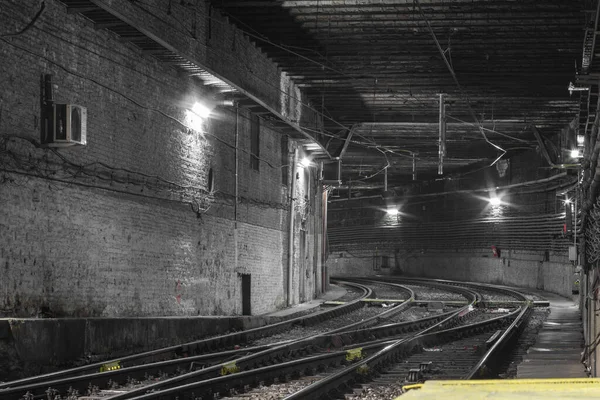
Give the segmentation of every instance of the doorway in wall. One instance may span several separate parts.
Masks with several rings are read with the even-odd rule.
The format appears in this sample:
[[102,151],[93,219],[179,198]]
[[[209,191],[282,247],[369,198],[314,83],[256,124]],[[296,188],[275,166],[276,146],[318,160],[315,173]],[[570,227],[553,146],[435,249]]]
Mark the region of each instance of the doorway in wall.
[[251,274],[241,274],[242,293],[242,315],[251,315]]

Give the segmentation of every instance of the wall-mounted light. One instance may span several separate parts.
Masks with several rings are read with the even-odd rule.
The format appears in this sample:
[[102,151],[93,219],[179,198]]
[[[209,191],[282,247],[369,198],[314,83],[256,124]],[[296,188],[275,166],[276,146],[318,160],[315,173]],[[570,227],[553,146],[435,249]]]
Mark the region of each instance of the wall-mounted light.
[[193,106],[191,110],[192,112],[202,118],[206,118],[210,116],[211,110],[210,108],[203,104],[196,102]]
[[566,198],[564,201],[564,204],[567,205],[571,204],[571,202],[572,202],[570,198]]
[[189,127],[194,130],[200,132],[202,131],[202,125],[205,119],[209,117],[211,112],[211,109],[205,105],[198,102],[195,102],[191,109],[186,110],[186,122]]
[[572,149],[570,153],[571,158],[580,158],[582,157],[581,150],[579,149]]
[[391,216],[395,216],[399,214],[399,210],[395,208],[388,208],[386,212],[387,212],[387,214]]
[[309,158],[305,157],[300,161],[301,166],[306,168],[311,166],[312,164],[311,160]]
[[584,135],[577,135],[577,146],[584,146]]

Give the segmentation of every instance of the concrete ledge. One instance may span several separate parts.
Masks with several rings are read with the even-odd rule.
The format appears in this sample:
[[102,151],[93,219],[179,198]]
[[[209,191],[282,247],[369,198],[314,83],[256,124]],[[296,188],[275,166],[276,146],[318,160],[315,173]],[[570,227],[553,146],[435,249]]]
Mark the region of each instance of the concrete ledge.
[[94,318],[50,318],[46,319],[26,318],[0,318],[0,381],[17,379],[31,375],[76,365],[81,365],[89,361],[97,361],[125,356],[130,354],[188,342],[235,331],[245,330],[287,320],[306,313],[326,300],[339,297],[346,293],[345,289],[335,287],[319,299],[274,313],[255,316],[233,316],[229,317],[209,316],[184,317]]
[[127,318],[64,318],[42,319],[20,319],[14,318],[0,319],[0,331],[2,340],[12,342],[22,362],[62,363],[93,355],[106,354],[121,355],[132,350],[151,349],[220,334],[230,331],[247,329],[262,326],[270,322],[270,318],[260,317],[171,317]]
[[192,341],[233,331],[237,331],[261,326],[285,319],[260,316],[220,317],[198,317],[101,318],[55,318],[51,319],[11,318],[0,319],[0,381],[8,381],[55,370],[84,364],[91,361],[97,361],[124,356],[134,353]]

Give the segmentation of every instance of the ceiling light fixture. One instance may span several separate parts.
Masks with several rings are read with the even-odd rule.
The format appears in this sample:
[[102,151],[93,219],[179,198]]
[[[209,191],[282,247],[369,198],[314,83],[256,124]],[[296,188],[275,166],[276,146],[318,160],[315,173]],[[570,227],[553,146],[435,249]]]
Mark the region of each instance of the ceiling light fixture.
[[495,196],[490,197],[489,201],[490,205],[495,206],[500,206],[498,205],[502,204],[502,200],[498,197],[494,195]]

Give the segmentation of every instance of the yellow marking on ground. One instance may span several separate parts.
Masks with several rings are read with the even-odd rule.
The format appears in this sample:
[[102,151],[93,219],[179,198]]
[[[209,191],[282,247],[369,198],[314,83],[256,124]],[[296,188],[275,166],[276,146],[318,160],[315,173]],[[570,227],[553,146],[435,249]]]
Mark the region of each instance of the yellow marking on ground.
[[236,362],[235,361],[223,365],[221,371],[221,375],[225,375],[232,374],[239,372],[240,369],[239,368],[236,364]]
[[116,361],[114,362],[103,364],[100,368],[100,372],[103,372],[117,370],[121,368],[120,363],[120,361]]
[[362,348],[358,348],[354,349],[351,349],[347,350],[346,355],[346,359],[347,361],[351,361],[355,360],[362,359]]
[[443,398],[449,400],[477,400],[481,399],[492,400],[541,400],[558,399],[575,400],[600,398],[600,378],[559,378],[555,379],[521,379],[499,380],[451,381],[428,381],[423,384],[420,390],[411,390],[395,400],[409,400]]

